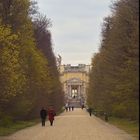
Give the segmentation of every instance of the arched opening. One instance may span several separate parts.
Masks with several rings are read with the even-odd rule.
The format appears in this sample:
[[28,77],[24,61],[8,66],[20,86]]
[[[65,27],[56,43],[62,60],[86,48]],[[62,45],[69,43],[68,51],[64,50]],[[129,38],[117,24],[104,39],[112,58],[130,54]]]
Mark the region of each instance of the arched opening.
[[71,93],[72,97],[73,98],[77,98],[78,96],[78,86],[76,85],[71,85],[72,91],[72,95]]

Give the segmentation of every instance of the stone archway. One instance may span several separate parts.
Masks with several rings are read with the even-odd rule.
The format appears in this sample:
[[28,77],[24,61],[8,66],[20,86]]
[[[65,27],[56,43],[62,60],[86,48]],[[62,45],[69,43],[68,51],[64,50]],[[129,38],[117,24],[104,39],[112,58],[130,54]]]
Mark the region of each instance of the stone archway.
[[85,90],[85,82],[78,78],[72,78],[68,80],[65,82],[66,90],[67,88],[66,93],[65,99],[66,97],[66,99],[70,99],[74,98],[80,100],[84,100]]

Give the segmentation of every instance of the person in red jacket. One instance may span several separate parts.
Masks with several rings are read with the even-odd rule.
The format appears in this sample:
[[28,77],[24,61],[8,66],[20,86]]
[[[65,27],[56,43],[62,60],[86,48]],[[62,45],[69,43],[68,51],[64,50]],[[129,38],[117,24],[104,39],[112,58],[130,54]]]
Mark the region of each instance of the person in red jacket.
[[52,105],[48,110],[48,118],[50,122],[51,127],[53,125],[54,117],[56,114],[54,109]]

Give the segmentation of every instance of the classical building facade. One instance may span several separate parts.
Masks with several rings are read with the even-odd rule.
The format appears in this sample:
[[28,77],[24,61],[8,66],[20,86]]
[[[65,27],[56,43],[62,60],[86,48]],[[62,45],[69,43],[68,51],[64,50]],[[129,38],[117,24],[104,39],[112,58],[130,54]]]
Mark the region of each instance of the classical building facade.
[[63,88],[65,95],[65,99],[67,100],[75,98],[80,100],[84,102],[86,99],[86,87],[87,89],[89,79],[90,65],[80,64],[76,66],[72,66],[69,64],[67,65],[61,65],[60,68],[60,79],[63,86]]

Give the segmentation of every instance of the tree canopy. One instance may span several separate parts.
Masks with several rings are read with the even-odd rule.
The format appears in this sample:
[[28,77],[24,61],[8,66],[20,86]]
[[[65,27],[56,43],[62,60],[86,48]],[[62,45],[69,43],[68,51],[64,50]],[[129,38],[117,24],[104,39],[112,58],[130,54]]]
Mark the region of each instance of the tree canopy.
[[1,120],[5,115],[11,116],[14,120],[25,119],[30,119],[38,116],[39,111],[42,106],[47,107],[53,104],[56,110],[56,111],[60,111],[63,105],[63,93],[61,84],[59,80],[59,74],[57,70],[55,56],[52,49],[51,36],[51,32],[47,29],[50,28],[46,25],[51,25],[50,19],[46,18],[42,19],[38,17],[35,18],[36,15],[41,15],[37,10],[37,3],[29,0],[0,0],[0,116]]
[[111,16],[105,17],[102,30],[102,38],[100,50],[92,59],[92,70],[90,74],[90,80],[88,92],[88,105],[96,109],[97,110],[101,110],[110,114],[118,117],[122,117],[132,119],[138,119],[139,109],[138,105],[139,101],[139,43],[139,0],[119,0],[112,5],[112,12]]

